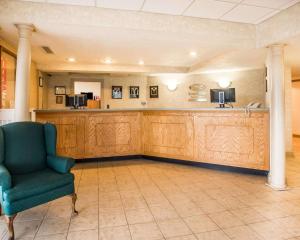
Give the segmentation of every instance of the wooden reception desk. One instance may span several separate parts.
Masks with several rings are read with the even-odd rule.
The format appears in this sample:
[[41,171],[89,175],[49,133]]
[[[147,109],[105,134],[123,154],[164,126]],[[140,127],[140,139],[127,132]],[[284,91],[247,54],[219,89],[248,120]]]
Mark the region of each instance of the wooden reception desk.
[[268,110],[264,109],[251,110],[250,115],[245,113],[245,109],[215,109],[139,109],[117,110],[36,110],[36,120],[40,122],[50,122],[56,125],[58,130],[58,139],[57,148],[59,154],[73,157],[77,159],[132,155],[142,155],[160,157],[205,163],[209,163],[262,170],[269,170],[269,117]]

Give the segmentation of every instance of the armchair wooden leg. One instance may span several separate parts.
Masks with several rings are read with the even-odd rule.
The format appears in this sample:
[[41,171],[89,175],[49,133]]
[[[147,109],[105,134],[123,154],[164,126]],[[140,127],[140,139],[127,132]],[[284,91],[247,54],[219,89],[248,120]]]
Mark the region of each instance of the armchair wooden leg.
[[72,197],[72,215],[74,216],[78,215],[78,211],[76,209],[76,205],[77,195],[78,194],[74,193],[70,196]]
[[15,218],[18,215],[16,214],[12,216],[5,216],[6,223],[7,225],[9,238],[7,239],[11,240],[14,240],[14,229],[13,222]]

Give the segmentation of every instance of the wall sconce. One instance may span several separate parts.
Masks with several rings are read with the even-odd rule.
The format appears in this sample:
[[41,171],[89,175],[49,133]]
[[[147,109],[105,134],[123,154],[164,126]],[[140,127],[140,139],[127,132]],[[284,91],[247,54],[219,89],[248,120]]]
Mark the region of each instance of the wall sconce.
[[175,91],[177,89],[177,85],[176,81],[171,81],[173,82],[170,81],[167,85],[168,90],[171,91]]
[[217,81],[219,82],[218,83],[219,87],[223,88],[227,88],[231,85],[231,81],[227,79],[221,79]]

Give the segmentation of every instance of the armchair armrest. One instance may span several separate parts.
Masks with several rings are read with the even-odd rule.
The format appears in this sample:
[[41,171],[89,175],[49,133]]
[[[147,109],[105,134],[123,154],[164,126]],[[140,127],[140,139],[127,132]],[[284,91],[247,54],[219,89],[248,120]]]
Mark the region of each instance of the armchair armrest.
[[0,186],[2,190],[3,191],[4,191],[11,188],[12,184],[11,175],[7,169],[4,165],[0,164]]
[[65,173],[69,172],[72,167],[73,167],[75,163],[74,159],[70,158],[63,157],[57,156],[49,156],[48,154],[47,159],[47,165],[54,170],[60,173]]

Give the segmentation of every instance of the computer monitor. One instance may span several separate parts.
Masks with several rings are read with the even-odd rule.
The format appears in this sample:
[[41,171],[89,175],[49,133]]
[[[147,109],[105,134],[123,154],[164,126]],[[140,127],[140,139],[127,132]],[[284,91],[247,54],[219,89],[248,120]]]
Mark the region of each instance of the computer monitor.
[[89,100],[93,100],[93,92],[81,92],[81,94],[86,94],[87,96],[88,101]]
[[66,95],[66,99],[65,103],[66,107],[71,107],[75,106],[75,96],[73,95]]
[[87,101],[88,97],[87,99],[87,94],[77,94],[79,95],[75,95],[75,99],[76,99],[75,101],[78,107],[88,106],[87,105]]
[[235,88],[229,88],[227,89],[211,89],[210,92],[211,102],[214,103],[224,104],[228,103],[232,103],[236,101],[235,96]]
[[87,95],[85,94],[78,94],[74,95],[66,95],[66,106],[73,107],[75,108],[87,106]]

